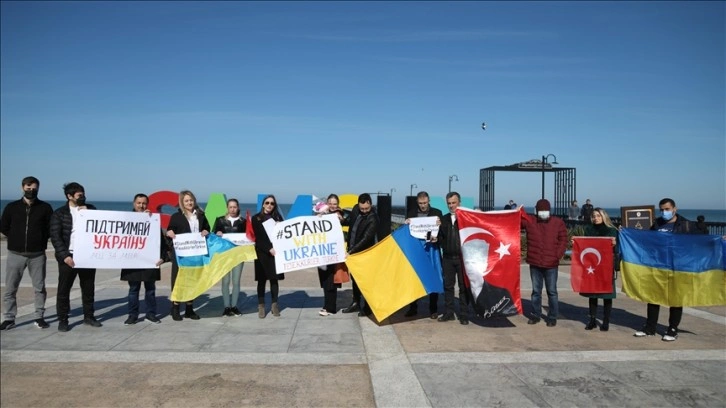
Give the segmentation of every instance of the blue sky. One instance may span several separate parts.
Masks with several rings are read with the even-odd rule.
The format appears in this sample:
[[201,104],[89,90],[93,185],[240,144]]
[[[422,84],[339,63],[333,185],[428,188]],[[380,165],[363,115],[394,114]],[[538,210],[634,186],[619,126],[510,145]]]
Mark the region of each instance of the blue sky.
[[[465,196],[479,197],[479,169],[531,160],[553,153],[562,167],[577,168],[577,197],[605,207],[651,204],[668,195],[682,208],[726,209],[725,2],[5,2],[1,3],[0,129],[1,198],[18,198],[21,177],[32,174],[41,179],[41,197],[61,200],[63,182],[81,181],[90,200],[130,200],[136,192],[190,189],[203,201],[214,191],[251,203],[259,192],[273,192],[281,202],[292,202],[297,194],[388,192],[394,189],[394,204],[401,204],[412,183],[434,195],[446,194],[450,174],[459,176],[451,187]],[[540,197],[540,173],[496,173],[496,200],[499,206],[511,198],[530,207]],[[547,197],[553,199],[553,175],[547,176]]]

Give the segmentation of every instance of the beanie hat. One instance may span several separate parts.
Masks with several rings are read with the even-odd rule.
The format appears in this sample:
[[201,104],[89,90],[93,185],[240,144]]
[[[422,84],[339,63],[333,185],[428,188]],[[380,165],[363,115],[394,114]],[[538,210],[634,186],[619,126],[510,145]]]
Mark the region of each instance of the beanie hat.
[[550,211],[550,204],[548,200],[545,199],[541,199],[537,201],[536,206],[536,211]]

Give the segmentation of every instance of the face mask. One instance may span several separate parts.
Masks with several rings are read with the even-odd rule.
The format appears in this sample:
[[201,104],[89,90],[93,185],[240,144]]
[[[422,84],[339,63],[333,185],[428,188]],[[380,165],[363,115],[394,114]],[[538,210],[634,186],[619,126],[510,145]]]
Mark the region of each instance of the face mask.
[[85,205],[86,200],[85,196],[79,196],[75,201],[76,205],[80,207]]
[[662,214],[662,218],[667,221],[669,221],[673,218],[674,214],[673,211],[663,211]]
[[33,189],[29,190],[24,191],[24,196],[26,199],[33,200],[36,198],[37,198],[38,191]]
[[546,220],[550,218],[550,212],[548,211],[538,211],[537,214],[538,218],[543,219],[541,220]]

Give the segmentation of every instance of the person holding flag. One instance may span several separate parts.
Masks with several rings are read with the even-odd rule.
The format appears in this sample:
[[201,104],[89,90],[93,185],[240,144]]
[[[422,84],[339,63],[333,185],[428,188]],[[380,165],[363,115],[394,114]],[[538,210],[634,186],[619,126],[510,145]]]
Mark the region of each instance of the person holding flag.
[[[190,190],[184,190],[179,193],[178,211],[171,216],[167,229],[166,236],[172,240],[176,239],[176,234],[193,233],[199,233],[205,237],[209,234],[210,226],[208,221],[202,209],[197,204],[196,196]],[[185,312],[184,316],[180,315],[180,307],[179,302],[172,302],[172,306],[171,315],[173,320],[180,321],[184,318],[188,318],[194,320],[199,320],[200,316],[194,312],[193,305],[194,298],[186,301]],[[179,266],[175,251],[172,244],[171,248],[172,250],[171,258],[172,262],[171,283],[171,290],[173,291],[179,271]]]
[[[673,234],[705,234],[702,230],[698,229],[695,223],[678,214],[676,205],[673,199],[669,198],[663,198],[659,203],[659,208],[661,216],[656,219],[650,230],[658,231],[662,233]],[[660,307],[659,304],[647,303],[647,315],[646,322],[641,330],[634,332],[635,337],[655,336]],[[669,325],[666,332],[661,339],[664,341],[675,341],[678,335],[678,327],[682,318],[683,306],[670,306]]]
[[612,237],[613,256],[612,289],[612,293],[580,293],[581,296],[589,297],[589,321],[584,330],[593,330],[597,325],[596,316],[598,303],[598,299],[603,299],[603,319],[600,328],[601,331],[608,331],[613,300],[616,296],[616,288],[615,281],[619,267],[619,262],[615,261],[620,258],[617,256],[618,250],[617,242],[618,232],[617,228],[613,225],[609,216],[604,209],[598,207],[593,210],[590,220],[591,224],[586,225],[584,232],[584,236],[589,237]]
[[[237,306],[238,299],[240,292],[240,282],[243,265],[241,262],[222,278],[221,282],[223,303],[224,305],[223,317],[235,317],[242,315]],[[227,214],[216,218],[214,226],[214,231],[217,236],[222,237],[226,233],[246,233],[246,219],[241,218],[240,214],[239,201],[234,198],[227,200]]]

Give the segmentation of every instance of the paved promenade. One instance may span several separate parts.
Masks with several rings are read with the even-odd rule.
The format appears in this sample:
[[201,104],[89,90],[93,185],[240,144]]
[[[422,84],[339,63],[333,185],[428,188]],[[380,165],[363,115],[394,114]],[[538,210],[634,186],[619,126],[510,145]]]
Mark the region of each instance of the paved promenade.
[[[402,310],[384,322],[342,313],[326,317],[317,315],[323,300],[315,270],[290,273],[280,285],[281,317],[258,318],[252,264],[246,264],[243,271],[240,317],[220,317],[223,308],[218,285],[199,298],[195,304],[202,320],[174,322],[169,316],[169,265],[164,265],[157,291],[162,323],[157,325],[144,321],[125,327],[127,283],[119,281],[119,270],[98,270],[96,280],[96,314],[104,327],[94,328],[82,325],[80,290],[71,292],[71,331],[59,334],[55,312],[57,265],[49,250],[47,317],[52,328],[41,330],[33,325],[32,289],[27,273],[18,294],[19,310],[15,328],[0,333],[0,405],[4,407],[228,407],[251,406],[274,407],[592,407],[725,407],[726,395],[726,307],[685,309],[679,337],[675,342],[662,342],[660,337],[633,338],[633,331],[644,323],[645,305],[618,293],[609,332],[585,331],[587,300],[570,290],[568,265],[559,269],[560,316],[557,326],[527,325],[525,316],[488,320],[474,318],[468,327],[454,322],[439,323],[423,315],[428,306],[421,301],[419,318],[405,318]],[[521,265],[522,294],[525,311],[529,310],[530,279],[527,265]],[[339,291],[338,309],[351,302],[350,284]],[[0,258],[4,293],[6,251],[4,241]],[[661,323],[667,323],[668,310],[661,311]]]

